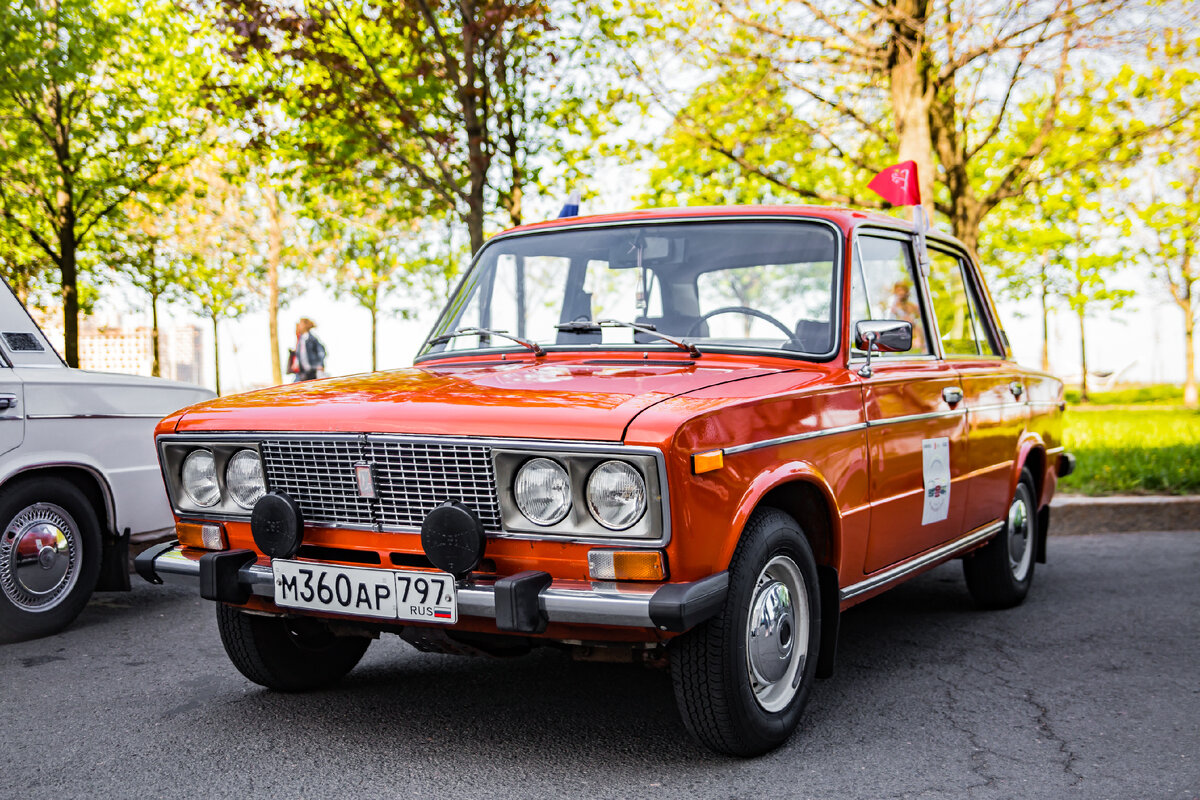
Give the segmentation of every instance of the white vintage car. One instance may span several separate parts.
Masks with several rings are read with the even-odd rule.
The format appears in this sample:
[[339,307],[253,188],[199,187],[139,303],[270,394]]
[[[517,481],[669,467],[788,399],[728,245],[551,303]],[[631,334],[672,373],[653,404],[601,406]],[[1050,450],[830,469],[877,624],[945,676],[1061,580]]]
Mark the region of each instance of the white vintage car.
[[76,618],[94,590],[128,590],[128,552],[130,543],[155,539],[173,530],[173,519],[157,461],[153,432],[156,422],[171,411],[214,396],[212,392],[197,386],[154,378],[102,373],[68,368],[7,285],[0,289],[0,526],[0,643],[55,633]]

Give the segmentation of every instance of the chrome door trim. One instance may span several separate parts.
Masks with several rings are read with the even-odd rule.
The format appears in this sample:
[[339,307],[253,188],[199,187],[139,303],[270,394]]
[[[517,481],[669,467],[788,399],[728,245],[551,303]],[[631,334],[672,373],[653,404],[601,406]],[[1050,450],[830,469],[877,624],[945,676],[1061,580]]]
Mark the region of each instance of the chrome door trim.
[[785,444],[865,429],[868,425],[865,422],[780,437],[723,448],[724,454],[731,455],[762,448]]
[[1009,403],[990,404],[984,405],[969,406],[967,411],[974,412],[1009,410],[1015,410],[1025,405],[1025,403],[1018,401],[1014,401]]
[[960,408],[910,415],[890,417],[842,426],[752,442],[720,448],[725,455],[732,455],[763,448],[786,444],[887,425],[946,417],[960,416],[968,413],[966,408]]
[[925,420],[945,417],[966,415],[967,408],[959,408],[916,414],[883,418],[875,420],[868,420],[865,424],[869,427],[875,427],[892,424]]
[[96,414],[81,413],[77,414],[28,414],[26,419],[35,420],[80,419],[153,419],[158,420],[164,418],[165,414],[154,413],[150,414],[142,413],[110,413]]
[[840,590],[838,599],[845,601],[900,579],[968,549],[988,539],[1003,529],[1004,521],[996,521],[985,525],[949,543],[910,560],[896,565],[857,583]]

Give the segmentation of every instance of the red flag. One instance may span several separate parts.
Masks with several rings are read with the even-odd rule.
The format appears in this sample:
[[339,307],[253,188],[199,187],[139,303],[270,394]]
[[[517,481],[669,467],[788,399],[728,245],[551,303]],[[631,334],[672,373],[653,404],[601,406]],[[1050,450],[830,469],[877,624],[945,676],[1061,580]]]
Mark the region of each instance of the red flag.
[[888,167],[875,176],[867,186],[894,206],[920,205],[921,201],[916,162],[911,160]]

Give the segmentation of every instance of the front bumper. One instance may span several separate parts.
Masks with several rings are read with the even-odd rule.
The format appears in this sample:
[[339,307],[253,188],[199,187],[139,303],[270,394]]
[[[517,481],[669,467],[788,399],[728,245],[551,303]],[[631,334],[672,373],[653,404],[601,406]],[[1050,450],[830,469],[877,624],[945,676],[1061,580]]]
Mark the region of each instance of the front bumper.
[[[456,585],[459,615],[495,619],[501,632],[537,633],[549,623],[648,628],[674,632],[685,631],[715,615],[724,602],[728,589],[728,572],[721,572],[693,582],[665,584],[651,587],[580,581],[556,584],[546,572],[528,572],[497,580],[463,580]],[[274,600],[274,575],[271,567],[257,564],[251,550],[212,552],[196,560],[186,555],[174,541],[145,550],[134,562],[139,574],[151,583],[171,582],[197,586],[206,599],[242,604],[252,595]]]

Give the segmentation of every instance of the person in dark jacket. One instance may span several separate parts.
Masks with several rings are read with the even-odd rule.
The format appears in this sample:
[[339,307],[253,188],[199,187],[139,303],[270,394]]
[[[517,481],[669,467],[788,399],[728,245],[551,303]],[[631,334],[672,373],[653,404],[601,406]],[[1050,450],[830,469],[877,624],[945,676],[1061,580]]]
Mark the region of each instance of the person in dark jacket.
[[294,375],[293,382],[299,382],[325,377],[325,347],[311,330],[317,326],[312,320],[303,316],[296,325],[297,344],[294,350],[289,351],[288,372]]

